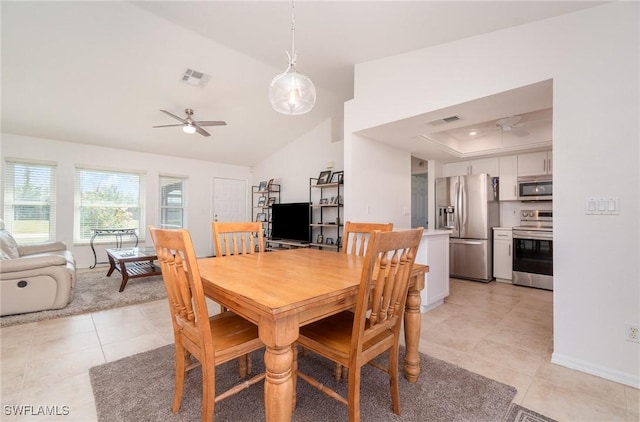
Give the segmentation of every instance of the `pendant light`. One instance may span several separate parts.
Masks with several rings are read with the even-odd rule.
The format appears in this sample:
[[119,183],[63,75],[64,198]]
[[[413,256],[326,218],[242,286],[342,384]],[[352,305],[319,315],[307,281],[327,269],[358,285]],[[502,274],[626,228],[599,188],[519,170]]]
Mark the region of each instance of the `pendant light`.
[[284,73],[277,75],[272,81],[269,88],[269,98],[273,108],[278,112],[290,115],[298,115],[307,113],[314,107],[316,99],[316,92],[313,82],[306,76],[296,71],[296,63],[297,55],[295,49],[295,0],[292,0],[291,37],[291,54],[287,53],[289,63],[287,68]]

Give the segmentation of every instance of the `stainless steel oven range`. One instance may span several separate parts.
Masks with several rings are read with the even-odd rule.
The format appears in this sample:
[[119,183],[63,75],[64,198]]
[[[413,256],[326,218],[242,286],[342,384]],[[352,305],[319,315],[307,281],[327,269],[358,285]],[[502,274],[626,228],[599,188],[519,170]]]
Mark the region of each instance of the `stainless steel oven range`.
[[549,290],[553,290],[553,222],[551,210],[521,210],[520,226],[513,228],[513,284],[521,285]]

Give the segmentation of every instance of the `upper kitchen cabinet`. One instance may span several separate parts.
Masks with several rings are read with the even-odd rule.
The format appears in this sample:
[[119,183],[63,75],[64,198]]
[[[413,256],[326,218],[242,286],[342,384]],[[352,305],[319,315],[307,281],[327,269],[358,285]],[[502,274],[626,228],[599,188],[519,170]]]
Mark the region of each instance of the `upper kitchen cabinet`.
[[494,177],[497,177],[499,173],[499,164],[497,158],[488,158],[486,159],[480,159],[460,162],[448,163],[444,165],[444,177],[457,176],[486,173]]
[[517,200],[517,187],[518,165],[518,156],[512,156],[499,157],[499,201],[506,201]]
[[517,172],[518,176],[527,176],[550,175],[552,174],[552,151],[548,151],[544,152],[522,154],[518,155],[517,164]]

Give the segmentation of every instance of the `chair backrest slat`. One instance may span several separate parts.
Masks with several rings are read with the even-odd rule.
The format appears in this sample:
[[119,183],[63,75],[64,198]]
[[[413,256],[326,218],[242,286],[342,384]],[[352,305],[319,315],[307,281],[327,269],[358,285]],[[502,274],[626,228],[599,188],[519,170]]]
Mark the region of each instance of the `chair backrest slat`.
[[214,222],[212,224],[212,229],[214,240],[215,256],[221,256],[243,254],[248,254],[264,251],[264,236],[261,222]]
[[367,241],[372,231],[377,230],[384,232],[390,231],[394,228],[392,223],[372,223],[354,222],[346,221],[344,228],[344,232],[342,246],[342,252],[347,254],[363,256],[366,252]]

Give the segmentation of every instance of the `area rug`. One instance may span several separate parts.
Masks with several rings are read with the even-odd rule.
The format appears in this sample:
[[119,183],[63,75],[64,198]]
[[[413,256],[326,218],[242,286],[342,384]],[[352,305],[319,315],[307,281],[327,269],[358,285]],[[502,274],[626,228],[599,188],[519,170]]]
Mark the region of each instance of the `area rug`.
[[514,403],[512,403],[511,407],[508,412],[504,422],[558,422],[555,420],[550,418]]
[[4,316],[0,318],[0,327],[5,327],[16,325],[104,310],[166,298],[166,294],[161,275],[157,276],[129,279],[124,292],[118,292],[122,279],[120,273],[116,271],[109,277],[105,277],[109,267],[98,267],[94,269],[81,269],[76,272],[77,279],[73,299],[65,308],[15,315]]
[[[421,353],[421,373],[417,384],[412,384],[400,377],[401,416],[392,413],[387,374],[369,366],[363,367],[361,393],[361,420],[370,422],[407,421],[456,421],[493,422],[503,420],[516,393],[516,389]],[[201,417],[201,373],[198,367],[187,375],[181,409],[176,415],[171,412],[174,378],[174,346],[171,344],[157,349],[91,368],[89,372],[99,421],[199,421]],[[293,421],[348,421],[347,407],[321,392],[300,379],[297,386],[297,406],[293,415]],[[215,421],[256,421],[265,420],[263,404],[263,384],[259,383],[215,405]],[[347,382],[333,380],[333,364],[325,359],[309,353],[299,358],[299,369],[314,376],[326,385],[346,395]],[[216,390],[221,391],[239,382],[237,360],[219,366],[216,370]],[[264,371],[263,352],[259,350],[252,355],[253,373]]]

